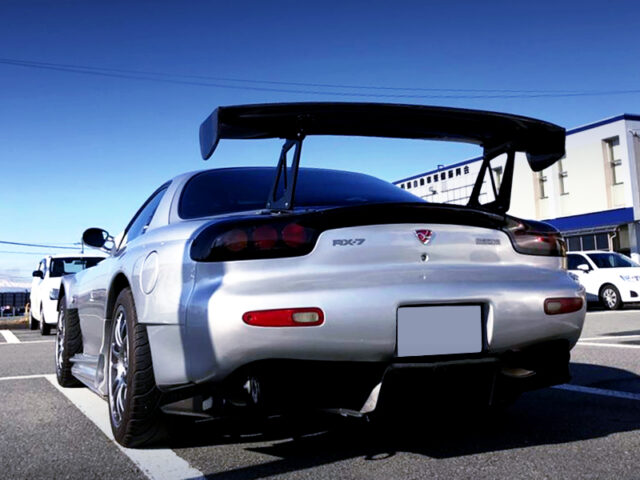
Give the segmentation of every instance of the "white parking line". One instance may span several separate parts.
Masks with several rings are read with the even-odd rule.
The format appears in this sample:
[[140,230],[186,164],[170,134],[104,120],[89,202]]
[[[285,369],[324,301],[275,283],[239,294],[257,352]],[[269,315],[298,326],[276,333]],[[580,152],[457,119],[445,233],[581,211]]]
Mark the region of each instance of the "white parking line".
[[7,344],[12,343],[21,343],[19,339],[9,330],[0,330],[0,334],[4,337]]
[[149,479],[173,479],[180,478],[201,479],[205,478],[203,473],[189,465],[189,463],[177,455],[173,450],[165,448],[145,450],[141,449],[132,449],[123,447],[114,441],[109,421],[107,403],[96,395],[87,389],[65,389],[58,385],[55,375],[48,375],[44,377],[64,395],[83,413],[124,453],[140,468]]
[[56,341],[54,340],[44,340],[24,341],[19,341],[19,340],[16,342],[12,342],[0,343],[0,345],[6,345],[19,343],[21,345],[39,343],[53,343]]
[[612,315],[619,315],[635,313],[634,310],[619,310],[615,311],[607,310],[592,310],[587,312],[587,315],[605,315],[603,314]]
[[571,384],[565,384],[552,387],[552,388],[556,389],[588,394],[611,397],[631,400],[640,401],[640,394],[614,390],[610,390]]
[[577,345],[582,346],[606,347],[619,348],[640,349],[640,345],[629,345],[609,343],[582,342],[580,340]]
[[31,375],[13,376],[4,377],[0,377],[0,381],[19,380],[27,379],[44,378],[48,375],[46,374],[35,374]]
[[620,339],[618,340],[631,339],[640,339],[640,335],[619,335],[617,336],[604,336],[596,337],[580,338],[580,341],[592,341],[609,340],[613,340]]

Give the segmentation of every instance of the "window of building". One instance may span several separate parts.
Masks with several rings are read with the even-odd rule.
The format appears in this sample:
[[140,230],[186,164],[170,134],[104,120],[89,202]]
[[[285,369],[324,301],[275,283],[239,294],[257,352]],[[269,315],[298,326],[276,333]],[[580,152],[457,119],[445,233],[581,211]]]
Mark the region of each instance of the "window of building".
[[569,237],[565,240],[567,240],[568,251],[580,251],[581,249],[581,241],[579,236],[575,236],[573,237]]
[[437,174],[436,173],[433,177],[433,181],[436,182],[438,182],[439,178]]
[[465,166],[463,172],[464,170],[464,174],[468,174],[469,172],[469,167],[467,166]]
[[400,188],[403,189],[405,189],[405,185],[404,184],[400,184]]
[[581,237],[582,243],[582,249],[585,250],[595,250],[595,239],[593,235],[585,235]]
[[548,198],[546,192],[546,185],[547,179],[545,175],[543,175],[543,172],[539,172],[538,175],[538,180],[540,199],[544,199]]
[[422,178],[420,180],[420,186],[424,186],[425,184],[425,180],[426,179]]
[[440,179],[443,180],[447,179],[446,178],[446,173],[444,172],[443,171],[440,175]]
[[453,178],[454,172],[455,171],[452,170],[448,171],[448,178]]
[[460,168],[456,168],[455,170],[455,174],[456,176],[460,176],[461,174],[461,170]]
[[559,183],[560,195],[566,195],[569,193],[567,187],[567,179],[568,175],[565,169],[563,163],[562,159],[558,161],[558,169]]
[[596,243],[596,249],[601,250],[609,250],[610,247],[609,242],[609,235],[605,233],[603,233],[595,235]]
[[618,185],[623,183],[622,168],[621,149],[618,135],[617,136],[604,140],[607,152],[607,157],[611,170],[612,185]]
[[611,248],[608,233],[599,233],[595,234],[589,234],[566,237],[568,249],[570,251],[602,250],[609,251]]
[[427,184],[431,183],[431,177],[429,176],[427,177],[426,178]]
[[413,186],[415,189],[418,185],[418,184],[417,180],[414,180],[413,182]]
[[500,188],[502,178],[503,170],[502,166],[499,166],[492,169],[496,186],[496,190]]

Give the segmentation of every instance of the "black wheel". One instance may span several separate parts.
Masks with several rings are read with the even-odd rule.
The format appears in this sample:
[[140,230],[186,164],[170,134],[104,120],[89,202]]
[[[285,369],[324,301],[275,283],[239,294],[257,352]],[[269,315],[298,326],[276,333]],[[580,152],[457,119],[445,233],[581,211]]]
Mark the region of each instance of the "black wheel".
[[41,335],[49,335],[51,329],[50,325],[45,322],[45,319],[43,310],[41,310],[40,315],[41,319],[39,323],[39,327]]
[[67,310],[66,303],[63,296],[60,301],[60,307],[56,332],[56,347],[55,351],[56,363],[56,375],[59,384],[64,387],[72,387],[82,385],[72,374],[71,372],[72,362],[69,360],[75,355],[82,352],[82,339],[78,315],[76,309]]
[[108,361],[108,390],[110,421],[114,437],[121,445],[128,447],[139,447],[153,442],[160,437],[162,429],[160,413],[160,392],[157,388],[153,372],[152,362],[146,327],[138,324],[133,298],[130,289],[126,288],[118,296],[115,303]]
[[614,285],[606,284],[601,287],[599,297],[601,303],[605,309],[612,310],[616,310],[622,307],[622,303],[618,289]]
[[29,317],[29,329],[32,330],[36,330],[38,327],[38,323],[39,323],[34,317],[32,313],[33,312],[30,312]]

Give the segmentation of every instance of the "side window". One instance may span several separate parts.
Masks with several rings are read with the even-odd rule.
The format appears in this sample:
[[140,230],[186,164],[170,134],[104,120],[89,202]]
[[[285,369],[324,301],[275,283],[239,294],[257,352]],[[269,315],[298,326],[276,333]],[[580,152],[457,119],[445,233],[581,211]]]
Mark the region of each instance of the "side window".
[[568,267],[567,265],[568,270],[577,270],[578,265],[582,264],[587,262],[579,255],[568,255]]
[[585,256],[577,254],[571,256],[575,257],[575,266],[572,266],[571,259],[568,260],[568,269],[571,269],[576,270],[578,266],[584,264],[588,265],[590,270],[593,269],[593,268]]
[[145,203],[130,222],[127,228],[119,247],[120,248],[136,238],[144,234],[154,215],[158,206],[164,195],[167,189],[168,185],[165,185],[153,194]]

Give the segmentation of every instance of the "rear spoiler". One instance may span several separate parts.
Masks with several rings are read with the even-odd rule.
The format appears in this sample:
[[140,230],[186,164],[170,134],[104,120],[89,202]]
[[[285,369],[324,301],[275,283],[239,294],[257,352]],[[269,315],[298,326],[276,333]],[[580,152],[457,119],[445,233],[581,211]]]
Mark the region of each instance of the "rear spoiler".
[[[339,135],[453,141],[480,145],[484,150],[485,163],[501,153],[509,153],[501,188],[491,209],[507,211],[510,197],[511,179],[505,174],[513,172],[513,158],[516,151],[524,152],[532,171],[541,171],[554,163],[565,155],[565,129],[550,123],[522,116],[484,111],[443,107],[391,104],[326,102],[322,103],[298,103],[266,104],[219,107],[200,125],[200,147],[203,160],[210,158],[221,139],[258,139],[281,138],[286,140],[280,159],[278,171],[272,193],[283,190],[277,183],[284,179],[284,195],[277,199],[273,197],[266,203],[268,208],[292,209],[302,139],[309,135]],[[292,166],[292,178],[289,186],[287,179],[286,152],[296,146]],[[477,206],[479,190],[474,187],[475,199],[473,194],[468,204]],[[487,168],[483,163],[478,181]]]

